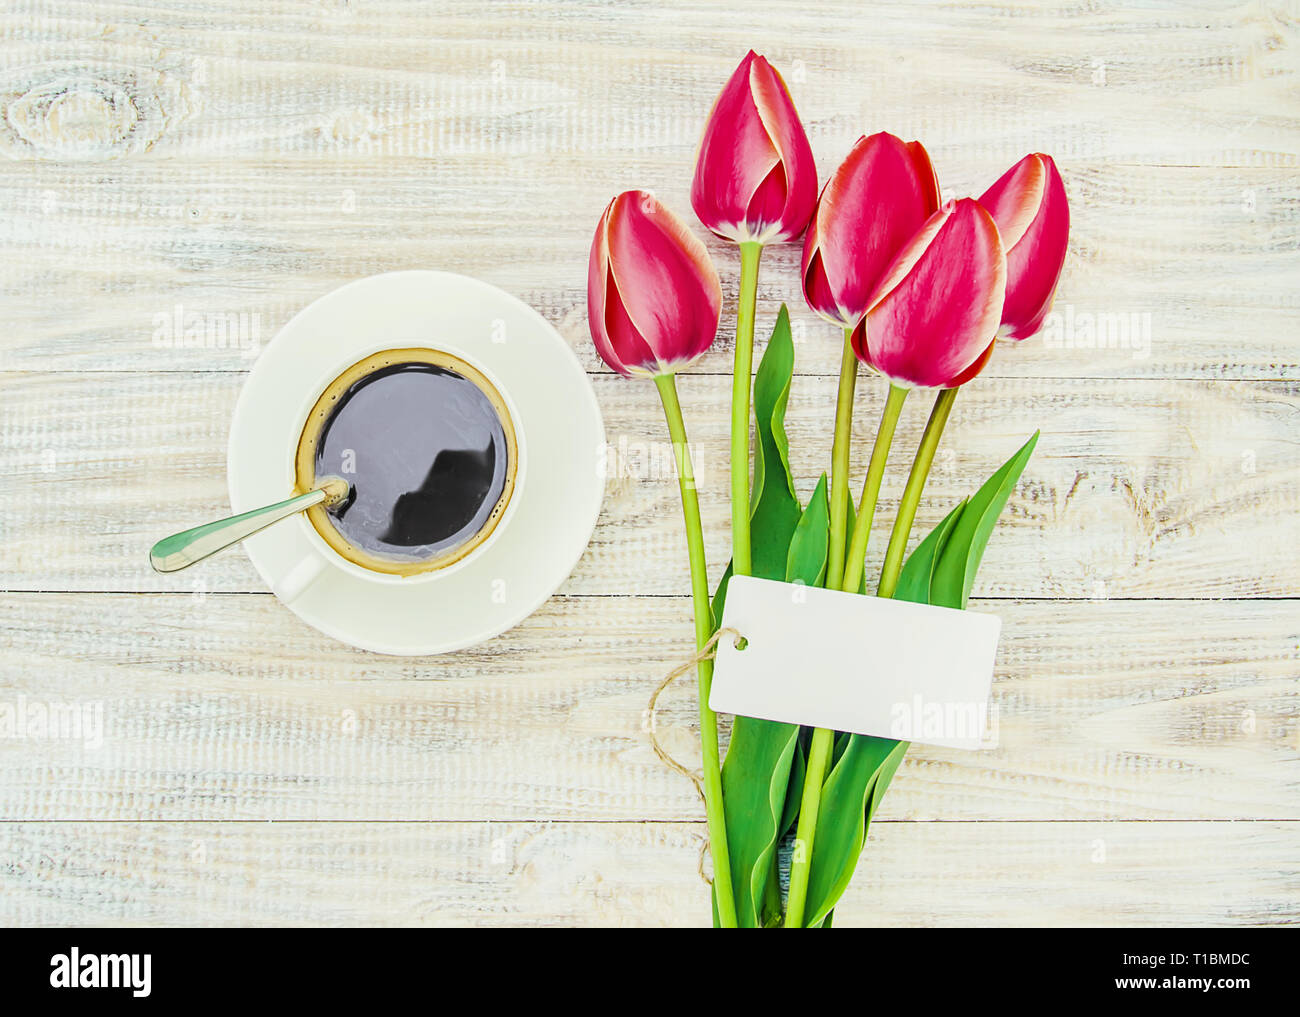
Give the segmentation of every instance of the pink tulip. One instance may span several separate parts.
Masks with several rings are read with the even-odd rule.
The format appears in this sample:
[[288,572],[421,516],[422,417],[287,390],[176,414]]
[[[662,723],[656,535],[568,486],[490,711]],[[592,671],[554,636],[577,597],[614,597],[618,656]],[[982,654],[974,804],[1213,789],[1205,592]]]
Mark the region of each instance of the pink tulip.
[[986,348],[971,365],[944,386],[946,388],[958,388],[977,377],[987,365],[994,351],[995,341],[991,341]]
[[588,288],[589,324],[594,343],[603,360],[619,374],[651,377],[673,373],[693,363],[708,350],[716,335],[721,307],[721,284],[704,245],[680,219],[647,192],[634,190],[616,196],[607,207],[596,230],[590,254]]
[[1002,313],[1007,273],[1006,262],[998,230],[990,214],[975,200],[966,198],[946,204],[928,219],[885,272],[852,339],[857,358],[901,387],[954,387],[974,376],[986,358]]
[[816,169],[810,145],[782,77],[766,60],[751,50],[733,73],[714,104],[700,144],[691,194],[692,207],[703,224],[717,235],[735,242],[776,243],[798,238],[807,224],[816,200]]
[[1010,169],[981,197],[980,202],[994,218],[1001,233],[1007,260],[1007,292],[999,334],[1018,340],[1029,338],[1038,332],[1051,306],[1066,253],[1069,229],[1069,209],[1061,177],[1051,157],[1036,153],[1025,157]]
[[844,329],[857,326],[885,269],[939,205],[938,181],[928,155],[920,142],[905,143],[892,134],[883,132],[859,139],[852,150],[825,185],[805,238],[802,262],[802,279],[805,298],[814,311]]

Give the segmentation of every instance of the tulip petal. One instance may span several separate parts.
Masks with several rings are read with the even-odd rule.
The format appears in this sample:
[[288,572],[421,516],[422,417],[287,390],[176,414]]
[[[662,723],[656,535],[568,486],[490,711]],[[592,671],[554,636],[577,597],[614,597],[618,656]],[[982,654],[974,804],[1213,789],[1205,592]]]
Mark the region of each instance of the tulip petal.
[[870,360],[870,352],[866,340],[866,318],[864,317],[853,330],[850,336],[850,343],[861,365],[866,367],[874,373],[879,374],[879,369]]
[[589,257],[588,280],[588,323],[593,342],[601,358],[612,368],[622,374],[627,374],[626,368],[614,354],[605,325],[609,281],[607,229],[609,213],[613,205],[612,200],[600,218],[594,235]]
[[1049,156],[1036,156],[1044,168],[1045,176],[1041,202],[1035,215],[1018,241],[1007,249],[1008,277],[1006,305],[1003,312],[1003,334],[1019,341],[1037,334],[1050,310],[1062,270],[1068,245],[1069,223],[1068,203],[1060,175]]
[[661,368],[672,368],[696,359],[714,341],[721,305],[720,282],[704,245],[681,221],[646,192],[630,191],[616,198],[609,219],[608,244],[612,287],[617,289],[627,319],[652,352]]
[[715,101],[706,124],[697,158],[691,193],[692,206],[703,223],[713,232],[737,242],[749,239],[746,223],[748,206],[760,184],[781,160],[755,105],[750,85],[752,64],[761,59],[751,50],[730,77]]
[[590,252],[588,278],[588,315],[590,332],[598,353],[608,366],[624,376],[631,376],[630,366],[654,361],[653,354],[639,336],[627,315],[613,282],[610,270],[608,236],[609,220],[616,198],[606,208],[598,224]]
[[765,241],[776,238],[768,235],[772,227],[779,224],[787,202],[786,181],[783,166],[779,161],[760,184],[747,206],[745,219],[753,239]]
[[934,172],[918,143],[913,143],[920,154],[893,135],[883,132],[859,140],[824,188],[812,224],[828,291],[834,295],[834,314],[815,304],[814,308],[845,327],[856,325],[866,310],[885,270],[937,206]]
[[1045,192],[1048,174],[1042,159],[1035,154],[1025,157],[1000,177],[980,198],[980,202],[993,217],[1000,231],[1005,249],[1009,251],[1020,241],[1038,213]]
[[[773,216],[769,206],[770,197],[765,198],[759,219],[751,218],[751,228],[756,228],[762,242],[782,242],[799,236],[807,225],[817,199],[815,162],[808,139],[784,80],[765,58],[758,56],[750,65],[750,87],[756,110],[780,163],[782,196],[781,209]],[[760,191],[767,187],[773,174],[769,173],[760,186]],[[751,198],[750,209],[756,203]]]
[[867,314],[907,277],[932,244],[936,236],[956,209],[956,202],[950,201],[928,218],[897,252],[893,259],[881,274],[867,304]]
[[915,166],[918,180],[922,184],[926,202],[926,215],[932,215],[941,205],[940,189],[936,171],[927,151],[919,141],[912,141],[905,144]]
[[610,350],[615,361],[623,366],[625,375],[657,373],[645,365],[658,364],[658,359],[640,334],[629,316],[616,284],[610,271],[604,318],[605,332]]
[[997,340],[990,342],[986,350],[978,356],[974,363],[959,375],[944,385],[943,388],[957,388],[972,380],[980,374],[987,365],[993,353]]
[[802,282],[804,295],[807,302],[815,311],[842,327],[850,327],[844,313],[838,306],[825,274],[820,251],[814,249],[810,255],[806,255]]
[[950,386],[987,351],[1001,317],[1007,270],[1000,237],[992,217],[972,198],[950,203],[932,217],[887,272],[887,281],[865,319],[863,359],[898,384],[928,387]]

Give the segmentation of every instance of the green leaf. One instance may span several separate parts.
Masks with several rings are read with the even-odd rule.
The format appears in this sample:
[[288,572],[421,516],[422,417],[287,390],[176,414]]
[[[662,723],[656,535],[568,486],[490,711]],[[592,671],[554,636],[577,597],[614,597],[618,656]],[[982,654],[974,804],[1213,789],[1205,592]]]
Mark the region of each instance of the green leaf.
[[[785,581],[821,587],[824,583],[829,540],[829,510],[826,475],[823,474],[794,532],[787,557]],[[800,729],[789,728],[793,735],[794,754],[791,763],[782,812],[778,819],[768,854],[770,869],[765,888],[765,905],[762,911],[762,923],[765,928],[780,925],[782,904],[780,895],[776,848],[797,819],[806,765],[806,755]]]
[[[784,420],[793,369],[793,347],[787,310],[782,307],[772,336],[760,362],[754,384],[754,406],[757,422],[751,518],[752,559],[754,576],[786,581],[792,569],[808,583],[824,572],[827,521],[826,493],[815,494],[792,560],[792,543],[803,519],[790,470]],[[771,913],[775,847],[783,832],[790,778],[798,741],[798,726],[739,716],[733,719],[731,737],[722,771],[724,808],[739,923],[742,927],[758,927]],[[713,600],[714,617],[721,620],[732,570],[729,564]]]
[[819,587],[824,585],[828,555],[829,533],[829,507],[827,493],[827,475],[823,473],[814,492],[795,529],[790,541],[784,577],[786,582]]
[[795,752],[791,767],[790,778],[778,835],[778,841],[794,828],[800,806],[807,761],[807,735],[812,729],[801,729],[800,736],[796,739]]
[[854,734],[850,738],[844,754],[832,769],[823,786],[810,871],[805,922],[810,927],[818,927],[834,907],[851,880],[865,840],[869,814],[895,772],[909,744],[904,742]]
[[827,771],[835,765],[843,755],[848,745],[851,736],[849,733],[836,731],[831,756],[828,762]]
[[[731,739],[722,772],[724,807],[740,927],[761,927],[770,917],[773,905],[774,858],[778,841],[786,829],[785,817],[790,804],[787,797],[799,736],[799,726],[737,715],[733,722]],[[825,574],[829,529],[826,477],[824,473],[795,530],[789,547],[785,581],[817,585]]]
[[765,885],[765,896],[761,919],[763,928],[776,928],[782,924],[783,916],[783,903],[780,885],[779,868],[779,860],[774,850],[770,864],[770,870]]
[[782,304],[774,330],[761,359],[754,382],[753,400],[757,437],[754,450],[753,485],[751,495],[751,547],[753,575],[779,580],[785,577],[788,548],[801,513],[790,468],[784,417],[789,395],[794,363],[793,345],[787,308]]
[[1017,484],[1039,437],[1036,433],[990,478],[970,500],[955,524],[945,546],[934,567],[929,603],[964,610],[976,577],[976,573],[998,517]]
[[754,718],[736,716],[733,722],[731,738],[722,772],[723,796],[739,925],[745,928],[759,927],[775,850],[798,733],[798,726]]
[[[826,927],[836,902],[852,878],[872,815],[908,747],[903,742],[841,732],[836,738],[832,769],[824,788],[822,806],[814,842],[814,864],[810,881],[807,912],[810,926]],[[926,604],[934,566],[966,504],[964,500],[913,551],[902,570],[895,597]],[[836,806],[827,807],[832,796]],[[841,804],[847,811],[839,813]]]
[[[788,441],[783,424],[793,371],[793,345],[787,309],[783,303],[772,335],[761,359],[754,383],[753,407],[757,420],[757,444],[754,450],[754,471],[751,495],[751,535],[753,574],[758,577],[780,580],[786,578],[789,547],[802,513],[795,489],[788,457]],[[733,571],[730,560],[716,590],[712,604],[714,618],[720,620],[725,606],[725,592]],[[780,465],[780,473],[771,468]]]
[[716,632],[716,627],[720,626],[725,604],[727,589],[733,573],[732,563],[729,561],[719,582],[711,602],[712,614]]
[[[824,784],[810,875],[806,914],[809,927],[822,926],[851,880],[874,813],[907,750],[909,743],[853,734]],[[997,518],[1016,485],[1038,438],[1037,433],[972,496],[958,505],[912,552],[901,574],[896,594],[899,599],[963,609]]]
[[947,544],[956,523],[969,501],[965,498],[913,551],[903,567],[894,595],[895,599],[924,604],[929,603],[932,580],[937,560]]

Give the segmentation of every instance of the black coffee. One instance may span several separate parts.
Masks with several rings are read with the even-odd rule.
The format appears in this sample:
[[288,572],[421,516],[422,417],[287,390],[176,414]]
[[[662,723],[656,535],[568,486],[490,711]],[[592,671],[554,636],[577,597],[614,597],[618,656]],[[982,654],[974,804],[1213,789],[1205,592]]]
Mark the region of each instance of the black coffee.
[[362,377],[340,394],[316,441],[315,476],[340,475],[353,486],[348,497],[327,510],[329,519],[341,534],[356,547],[379,558],[406,563],[450,553],[480,532],[488,523],[509,480],[508,445],[502,421],[490,398],[475,382],[451,370],[427,363],[411,362],[384,367]]

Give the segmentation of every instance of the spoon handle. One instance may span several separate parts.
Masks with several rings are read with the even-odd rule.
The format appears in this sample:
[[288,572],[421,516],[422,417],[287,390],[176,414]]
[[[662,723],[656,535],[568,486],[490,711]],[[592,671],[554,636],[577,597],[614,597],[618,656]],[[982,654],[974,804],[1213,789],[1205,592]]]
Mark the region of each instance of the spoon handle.
[[308,508],[327,499],[330,494],[323,488],[317,488],[304,494],[264,507],[192,528],[164,538],[156,543],[150,551],[150,562],[155,571],[165,573],[178,571],[196,563],[256,533],[279,520]]

